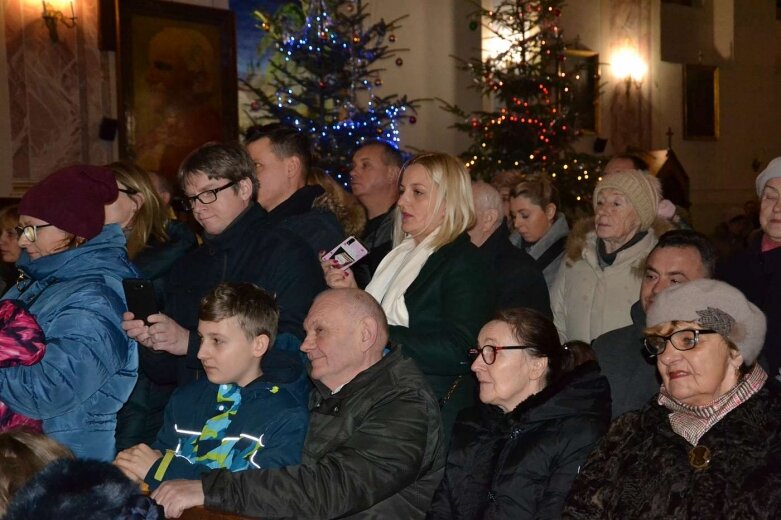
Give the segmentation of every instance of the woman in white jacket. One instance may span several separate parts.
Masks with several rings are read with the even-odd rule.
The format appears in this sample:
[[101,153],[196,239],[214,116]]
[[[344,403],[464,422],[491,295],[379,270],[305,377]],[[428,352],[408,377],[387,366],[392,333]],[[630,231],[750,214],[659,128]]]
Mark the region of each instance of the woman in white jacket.
[[628,170],[608,174],[597,184],[593,196],[595,216],[576,225],[568,240],[565,260],[558,273],[551,292],[551,302],[555,323],[563,339],[589,342],[605,332],[631,324],[630,307],[637,301],[646,257],[662,232],[669,228],[669,223],[655,219],[662,192],[659,180],[645,171]]

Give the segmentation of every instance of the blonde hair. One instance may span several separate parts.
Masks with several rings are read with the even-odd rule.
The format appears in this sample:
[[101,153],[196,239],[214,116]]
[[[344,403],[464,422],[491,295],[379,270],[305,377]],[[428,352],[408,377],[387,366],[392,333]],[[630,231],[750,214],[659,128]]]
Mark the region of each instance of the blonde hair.
[[313,206],[324,208],[334,213],[345,232],[349,236],[361,236],[367,221],[366,212],[355,196],[343,189],[335,180],[318,168],[311,168],[307,176],[306,185],[319,185],[327,191],[314,201]]
[[[435,251],[454,240],[461,234],[474,225],[475,221],[475,214],[470,177],[464,168],[461,161],[452,156],[442,153],[424,153],[414,157],[407,162],[402,169],[399,179],[403,179],[404,172],[412,165],[419,165],[424,169],[436,189],[433,210],[432,214],[437,214],[444,205],[444,219],[432,241],[431,246]],[[402,229],[402,212],[396,211],[394,222],[393,240],[394,246],[400,244],[406,235]]]
[[126,187],[139,193],[144,199],[129,224],[127,234],[127,248],[130,259],[134,259],[146,246],[149,240],[153,238],[163,242],[169,240],[165,231],[166,217],[162,203],[147,173],[133,162],[120,161],[112,163],[108,166],[114,173],[116,180]]
[[70,450],[44,435],[20,429],[0,433],[0,517],[4,515],[8,505],[15,493],[31,478],[51,462],[63,458],[71,459],[73,456]]

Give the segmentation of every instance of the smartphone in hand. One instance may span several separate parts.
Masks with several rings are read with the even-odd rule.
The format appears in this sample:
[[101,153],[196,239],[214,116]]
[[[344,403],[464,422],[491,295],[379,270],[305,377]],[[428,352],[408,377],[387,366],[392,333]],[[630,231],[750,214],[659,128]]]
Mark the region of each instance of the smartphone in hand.
[[133,313],[136,319],[142,319],[147,326],[151,324],[147,320],[148,316],[159,313],[154,286],[151,281],[143,279],[127,279],[123,281],[123,287],[128,307],[128,311]]
[[337,263],[336,267],[343,271],[368,254],[367,248],[354,236],[350,236],[321,258],[324,260],[335,260]]

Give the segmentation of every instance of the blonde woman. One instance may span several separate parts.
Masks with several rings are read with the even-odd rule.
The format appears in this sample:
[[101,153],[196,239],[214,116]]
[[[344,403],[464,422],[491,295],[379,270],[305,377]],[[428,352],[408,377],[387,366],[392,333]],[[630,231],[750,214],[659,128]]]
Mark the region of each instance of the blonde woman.
[[[394,222],[394,247],[382,261],[366,289],[382,306],[388,318],[391,341],[402,345],[404,352],[416,361],[440,400],[445,428],[448,436],[457,411],[473,403],[474,383],[469,371],[468,349],[474,346],[481,325],[487,321],[493,311],[495,296],[488,265],[466,233],[475,220],[470,178],[456,158],[442,153],[426,153],[413,158],[403,168],[400,179],[400,193]],[[325,261],[323,265],[329,287],[356,286],[352,272],[338,270]]]
[[[106,206],[106,224],[119,223],[127,240],[128,255],[143,277],[153,281],[162,305],[163,281],[175,262],[196,245],[195,234],[182,222],[167,219],[163,205],[148,174],[132,162],[114,162],[107,167],[113,172],[117,184],[118,196],[114,202]],[[140,368],[138,381],[128,401],[119,413],[116,434],[117,449],[122,450],[139,443],[151,444],[162,424],[163,411],[173,389],[171,385],[159,385],[154,382],[154,368],[159,362],[159,355],[144,349],[139,349]]]
[[106,215],[107,223],[118,223],[126,235],[128,255],[145,277],[154,280],[162,278],[179,258],[196,245],[195,236],[184,223],[168,219],[163,205],[148,174],[134,163],[128,162],[115,162],[108,166],[114,174],[120,194],[116,201],[106,207]]

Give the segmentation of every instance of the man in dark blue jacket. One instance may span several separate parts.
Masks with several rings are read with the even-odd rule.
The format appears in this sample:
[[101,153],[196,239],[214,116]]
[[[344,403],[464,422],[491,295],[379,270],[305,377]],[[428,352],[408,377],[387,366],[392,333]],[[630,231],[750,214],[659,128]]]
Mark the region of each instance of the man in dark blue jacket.
[[142,349],[141,366],[150,378],[160,384],[175,382],[180,385],[198,378],[203,366],[196,356],[200,342],[196,332],[200,299],[221,282],[252,282],[275,295],[280,310],[279,333],[274,348],[295,350],[304,336],[302,323],[315,296],[325,287],[318,261],[304,242],[288,230],[268,225],[266,212],[255,202],[258,187],[253,160],[241,145],[232,143],[208,143],[191,153],[181,165],[178,177],[196,221],[204,228],[204,245],[181,258],[173,268],[166,282],[165,312],[148,317],[149,327],[130,313],[125,313],[123,325],[129,336],[150,349]]

